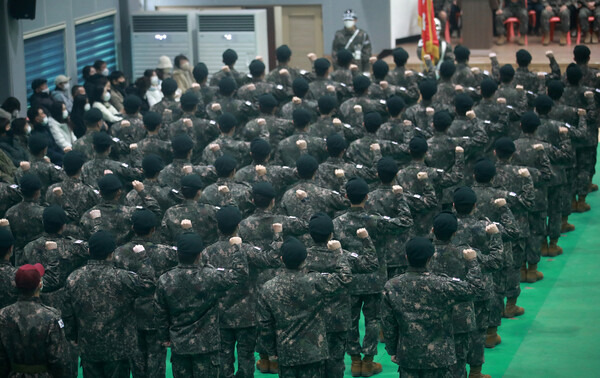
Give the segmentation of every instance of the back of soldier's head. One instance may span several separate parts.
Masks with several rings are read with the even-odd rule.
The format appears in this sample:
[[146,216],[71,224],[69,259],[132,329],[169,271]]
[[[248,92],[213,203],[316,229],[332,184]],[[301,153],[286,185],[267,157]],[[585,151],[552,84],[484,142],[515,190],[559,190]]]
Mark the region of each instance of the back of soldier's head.
[[470,54],[470,50],[466,47],[461,45],[457,45],[454,51],[455,58],[458,63],[465,63],[469,60]]
[[408,52],[404,49],[400,47],[393,50],[393,60],[397,67],[403,67],[406,63],[409,57],[409,56]]
[[264,209],[270,206],[274,199],[276,195],[276,193],[271,183],[264,181],[266,182],[258,182],[253,185],[252,189],[252,193],[253,201],[257,208]]
[[337,100],[334,96],[327,95],[320,97],[318,100],[318,108],[321,115],[328,115],[330,114],[337,108],[338,104]]
[[575,86],[579,85],[581,80],[583,77],[583,73],[581,69],[577,64],[573,63],[572,63],[567,67],[566,74],[567,80],[571,85]]
[[555,101],[560,100],[564,92],[564,85],[562,81],[558,80],[552,80],[547,83],[547,93],[550,98]]
[[390,157],[384,157],[378,161],[377,166],[377,173],[379,178],[383,184],[388,184],[392,183],[396,176],[399,169],[397,163]]
[[509,83],[513,80],[515,73],[515,71],[511,64],[505,64],[507,65],[503,65],[500,69],[500,81],[503,83]]
[[506,160],[510,158],[516,150],[516,147],[512,139],[507,137],[501,137],[496,141],[494,146],[495,150],[496,157],[502,160]]
[[445,241],[449,241],[457,230],[458,228],[458,224],[456,216],[451,212],[447,211],[443,211],[435,216],[433,220],[433,231],[435,236],[438,240]]
[[312,215],[309,221],[309,232],[312,238],[315,243],[326,243],[331,237],[333,233],[334,229],[333,221],[327,214],[323,213],[317,213]]
[[383,80],[385,78],[389,71],[389,66],[385,61],[381,60],[377,60],[373,65],[372,68],[374,77],[379,80]]
[[470,187],[464,186],[456,189],[454,193],[453,201],[456,212],[460,215],[465,215],[470,214],[473,210],[477,201],[477,197],[474,191]]
[[353,55],[352,54],[349,50],[345,49],[342,49],[337,52],[337,61],[339,66],[345,68],[349,66],[353,59]]
[[448,80],[451,79],[454,74],[456,70],[456,67],[453,61],[449,60],[446,60],[441,64],[440,69],[440,76],[444,79]]

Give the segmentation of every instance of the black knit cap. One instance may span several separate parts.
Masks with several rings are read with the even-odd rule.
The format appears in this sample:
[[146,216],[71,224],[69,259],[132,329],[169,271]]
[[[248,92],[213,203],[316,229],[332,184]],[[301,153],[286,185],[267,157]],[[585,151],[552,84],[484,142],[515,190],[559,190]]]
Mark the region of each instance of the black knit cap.
[[566,72],[566,76],[569,83],[573,85],[578,85],[581,80],[583,76],[583,73],[581,69],[577,64],[573,63],[571,63],[567,68]]
[[440,76],[446,79],[450,79],[454,74],[456,70],[456,67],[453,61],[449,60],[445,60],[441,65],[440,68]]
[[13,245],[14,245],[15,240],[13,235],[10,229],[10,227],[0,227],[0,248],[7,249]]
[[338,156],[341,152],[347,148],[347,143],[344,137],[340,134],[336,133],[333,133],[327,137],[326,142],[326,146],[328,151],[331,156]]
[[47,148],[49,144],[49,140],[47,136],[43,134],[39,133],[35,133],[29,136],[28,145],[29,149],[34,155],[38,155],[41,152],[46,148]]
[[19,181],[19,184],[22,194],[27,197],[32,196],[36,191],[41,189],[42,185],[40,180],[37,175],[28,173],[22,176]]
[[261,109],[263,109],[267,110],[272,109],[278,106],[278,102],[275,97],[271,94],[267,93],[262,95],[258,98],[259,105]]
[[107,148],[112,145],[113,141],[111,137],[105,132],[95,132],[93,135],[93,145],[95,149],[105,150]]
[[237,161],[231,156],[226,154],[221,156],[216,159],[214,165],[216,170],[219,177],[227,177],[235,170],[237,166]]
[[408,60],[409,56],[408,52],[404,49],[400,47],[393,50],[393,59],[396,65],[399,66],[404,66]]
[[496,82],[493,80],[488,78],[484,78],[486,79],[483,79],[480,86],[481,88],[481,93],[484,98],[488,98],[492,97],[497,90],[498,87]]
[[220,117],[219,115],[218,122],[219,128],[222,132],[226,133],[230,132],[233,128],[237,126],[237,120],[235,116],[233,114],[229,113],[223,113]]
[[463,93],[460,93],[455,96],[454,102],[457,114],[461,115],[465,115],[467,111],[471,110],[473,106],[474,102],[472,98],[468,95]]
[[325,58],[317,58],[314,63],[314,67],[316,74],[321,76],[325,74],[329,69],[331,66],[331,64],[329,60]]
[[564,84],[562,81],[558,80],[552,80],[548,82],[547,83],[547,92],[549,97],[554,100],[559,100],[562,96],[564,92]]
[[97,123],[101,120],[103,119],[102,113],[99,109],[95,108],[91,108],[91,109],[85,112],[84,115],[84,121],[88,124],[93,124]]
[[164,95],[168,96],[173,94],[177,91],[178,87],[177,83],[174,79],[170,78],[167,78],[162,81],[161,86],[161,91],[162,91]]
[[142,163],[142,168],[146,177],[150,177],[151,178],[156,176],[165,166],[164,162],[161,157],[155,154],[148,154],[143,157]]
[[399,115],[404,109],[406,105],[405,101],[399,96],[393,96],[388,99],[386,104],[389,112],[391,116],[395,117]]
[[337,99],[334,96],[327,95],[320,97],[318,100],[318,107],[321,114],[330,114],[338,105]]
[[135,233],[139,235],[146,235],[154,228],[158,226],[158,219],[155,214],[151,210],[145,209],[136,209],[132,215],[131,220],[133,227]]
[[383,157],[378,161],[377,166],[377,172],[380,179],[384,182],[391,182],[396,175],[399,169],[397,164],[393,158],[389,157]]
[[367,90],[371,84],[371,80],[367,77],[364,75],[357,75],[353,80],[353,86],[355,91],[359,93],[361,93]]
[[193,76],[196,81],[196,82],[201,83],[207,78],[209,73],[206,64],[202,62],[198,62],[194,67],[192,72]]
[[541,123],[541,122],[538,116],[535,112],[530,111],[522,114],[521,119],[521,127],[523,132],[527,133],[531,133],[535,132]]
[[293,237],[289,237],[281,244],[281,256],[284,263],[287,268],[291,269],[295,269],[299,267],[305,260],[307,256],[307,252],[305,247],[302,242],[297,239]]
[[107,258],[116,248],[116,241],[114,236],[111,232],[100,230],[95,233],[89,238],[88,242],[88,246],[91,259],[98,260],[103,260]]
[[122,188],[122,184],[120,180],[116,175],[112,174],[108,174],[101,177],[98,181],[98,186],[101,192],[101,193],[108,194],[113,193]]
[[309,89],[309,84],[306,79],[302,77],[298,77],[293,81],[292,85],[292,89],[294,94],[299,97],[302,98],[308,93]]
[[458,206],[463,205],[474,205],[477,201],[477,197],[474,191],[470,187],[464,186],[456,189],[454,193],[453,200],[454,204]]
[[311,216],[309,223],[309,230],[310,234],[318,236],[325,237],[329,236],[334,230],[334,225],[332,219],[325,213],[320,212]]
[[500,77],[501,81],[505,83],[509,82],[514,78],[515,72],[514,68],[510,64],[506,64],[501,67],[499,71],[500,73]]
[[228,205],[220,208],[217,212],[216,217],[218,227],[222,234],[228,235],[232,234],[240,223],[242,219],[242,214],[237,206]]
[[414,237],[406,243],[406,256],[410,266],[423,266],[425,262],[435,253],[435,249],[432,243],[428,238],[422,237]]
[[427,79],[421,81],[418,86],[419,86],[419,90],[424,100],[430,100],[437,92],[437,84],[435,80],[431,80]]
[[265,71],[265,64],[261,61],[256,59],[251,62],[249,66],[249,70],[252,76],[257,77],[262,75]]
[[224,64],[228,65],[232,65],[233,64],[237,61],[238,57],[238,56],[235,50],[231,49],[228,49],[223,52],[222,56],[222,60]]
[[494,147],[497,155],[502,158],[511,156],[516,150],[516,147],[513,140],[511,138],[507,137],[500,137],[495,143]]
[[271,152],[271,147],[269,143],[265,140],[260,138],[255,138],[250,144],[250,150],[252,155],[254,159],[260,161],[266,158]]
[[449,240],[452,235],[457,231],[458,225],[457,219],[456,215],[449,211],[443,211],[436,215],[433,220],[433,228],[435,236],[440,240]]
[[63,167],[67,175],[71,176],[77,174],[85,162],[85,155],[79,151],[69,151],[64,155],[63,160]]
[[180,182],[181,186],[181,188],[189,188],[193,190],[199,190],[203,188],[203,184],[202,180],[199,175],[195,174],[190,174],[182,177]]
[[156,129],[162,122],[162,115],[156,112],[150,111],[148,111],[143,117],[143,122],[146,127],[150,130],[156,130]]
[[457,62],[465,62],[469,59],[470,55],[470,51],[467,47],[460,45],[459,45],[455,47],[454,52],[455,58]]
[[194,106],[198,104],[200,100],[198,96],[192,91],[189,91],[184,93],[181,97],[180,101],[181,105],[186,107],[190,107]]
[[318,164],[317,160],[313,157],[307,154],[304,154],[299,157],[296,162],[296,166],[299,176],[306,179],[310,178],[316,172],[318,168]]
[[530,64],[532,60],[532,57],[528,50],[522,49],[521,49],[516,52],[516,56],[517,64],[521,67],[526,67]]
[[364,179],[356,177],[349,179],[345,186],[347,196],[351,203],[357,204],[363,201],[365,197],[369,192],[369,188],[368,185]]
[[349,50],[345,49],[339,49],[337,53],[337,60],[339,65],[343,67],[344,67],[351,63],[353,59],[353,55],[352,54]]
[[294,127],[301,129],[305,127],[310,123],[311,119],[311,113],[306,109],[302,108],[298,108],[293,111],[292,118],[293,116]]
[[190,151],[194,146],[194,143],[192,139],[186,134],[180,134],[176,136],[171,140],[171,144],[172,148],[175,152],[182,153]]
[[276,50],[276,55],[277,61],[282,62],[287,62],[291,58],[292,52],[288,45],[280,45]]
[[57,205],[52,205],[45,208],[43,212],[43,218],[44,230],[49,233],[55,233],[59,231],[62,226],[66,224],[69,220],[63,208]]
[[371,133],[375,133],[380,127],[383,122],[382,115],[377,112],[369,112],[364,115],[364,124],[367,131]]
[[496,175],[496,167],[494,163],[490,160],[486,158],[483,158],[478,160],[474,166],[474,173],[476,181],[482,183],[486,183],[490,182],[492,178]]
[[273,187],[271,183],[267,182],[258,182],[253,185],[252,189],[253,195],[258,195],[272,199],[276,197],[276,192]]
[[237,84],[233,78],[229,77],[223,77],[219,82],[219,90],[222,95],[228,96],[235,92],[237,88]]
[[128,114],[130,114],[134,113],[139,110],[142,105],[142,100],[136,95],[131,94],[126,96],[123,101],[123,106]]
[[590,57],[591,52],[589,48],[585,45],[576,45],[573,51],[574,59],[574,60],[579,63],[584,63],[588,61]]
[[551,110],[554,104],[553,100],[547,95],[542,94],[537,97],[534,101],[535,108],[538,113],[543,115],[548,114]]
[[426,153],[428,149],[428,147],[427,140],[422,137],[418,136],[415,136],[410,140],[409,144],[409,148],[412,154],[418,155],[422,155]]
[[373,65],[372,67],[373,73],[376,78],[381,79],[385,78],[385,77],[389,71],[389,65],[383,60],[377,60]]
[[433,118],[433,124],[435,129],[439,131],[444,131],[448,129],[452,122],[452,117],[448,111],[446,110],[442,110],[435,112]]
[[200,254],[204,248],[204,245],[202,239],[198,234],[192,232],[188,232],[180,235],[177,241],[177,250],[178,254],[185,256],[196,256]]

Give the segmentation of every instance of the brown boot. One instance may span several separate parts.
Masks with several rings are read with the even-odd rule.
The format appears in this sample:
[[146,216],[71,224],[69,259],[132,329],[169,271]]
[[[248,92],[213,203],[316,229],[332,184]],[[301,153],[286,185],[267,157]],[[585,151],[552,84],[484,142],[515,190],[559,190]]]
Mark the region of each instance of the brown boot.
[[549,33],[543,33],[542,38],[542,43],[545,47],[546,46],[550,44],[550,40]]
[[497,345],[501,343],[501,339],[499,335],[497,333],[497,327],[489,327],[487,330],[485,342],[485,347],[488,348],[493,348]]
[[581,213],[589,211],[591,208],[591,206],[585,202],[586,196],[587,195],[580,195],[578,196],[577,207],[577,212]]
[[563,46],[566,45],[567,41],[566,33],[561,32],[560,35],[559,41],[559,45]]
[[568,216],[564,216],[562,217],[561,228],[561,233],[565,233],[570,232],[575,230],[575,226],[569,223],[568,222]]
[[591,44],[592,40],[592,32],[588,32],[587,34],[586,32],[584,43],[587,44]]
[[543,279],[544,278],[543,273],[537,270],[537,265],[539,264],[530,264],[528,265],[527,274],[527,282],[530,283],[534,283]]
[[541,244],[541,256],[545,256],[544,257],[548,256],[548,243],[546,238],[545,237]]
[[373,361],[373,356],[365,356],[362,362],[361,375],[363,377],[370,377],[374,375],[378,374],[382,372],[382,365],[379,363]]
[[591,183],[590,182],[589,188],[589,192],[593,192],[598,191],[599,188],[597,184]]
[[548,248],[548,256],[553,257],[555,257],[562,254],[563,253],[563,249],[559,246],[557,245],[558,239],[551,239]]
[[362,369],[362,364],[361,355],[351,355],[351,373],[352,377],[361,377]]
[[380,343],[384,343],[385,342],[384,339],[383,331],[380,329],[379,337],[379,341]]
[[507,318],[512,318],[514,317],[523,315],[525,311],[522,307],[516,305],[517,299],[518,298],[507,298],[507,301],[506,306],[504,312],[504,317]]
[[468,378],[491,378],[491,376],[486,374],[481,374],[482,366],[476,366],[470,365],[470,368]]
[[269,374],[278,374],[279,372],[278,365],[278,361],[269,360]]
[[571,207],[571,211],[573,212],[577,212],[577,201],[576,197],[574,197],[572,198]]
[[517,39],[517,44],[521,46],[525,45],[525,37],[523,36],[519,36]]
[[256,365],[256,369],[262,373],[267,375],[270,371],[270,363],[268,355],[266,355],[260,354],[260,358],[257,362]]
[[527,282],[527,268],[526,263],[523,263],[523,264],[520,269],[520,275],[521,277],[520,282]]
[[498,45],[504,45],[506,42],[506,37],[503,35],[496,37],[495,44]]
[[598,37],[597,32],[591,32],[591,43],[593,44],[597,44],[598,42]]

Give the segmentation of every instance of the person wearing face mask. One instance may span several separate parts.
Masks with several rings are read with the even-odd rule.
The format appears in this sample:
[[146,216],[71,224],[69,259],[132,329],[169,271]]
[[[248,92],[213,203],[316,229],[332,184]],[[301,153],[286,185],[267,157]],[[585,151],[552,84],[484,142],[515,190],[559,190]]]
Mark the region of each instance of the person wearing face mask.
[[177,83],[181,93],[185,93],[189,89],[190,89],[195,82],[192,75],[190,62],[186,56],[182,55],[176,56],[174,61],[175,65],[172,76]]
[[73,132],[69,126],[69,114],[64,103],[60,102],[55,102],[50,110],[50,115],[48,125],[51,132],[57,144],[61,149],[70,148],[72,147],[72,143],[77,139]]
[[109,75],[109,71],[107,66],[107,62],[106,62],[102,60],[96,60],[93,65],[94,68],[96,72],[106,77],[110,76]]
[[48,140],[48,149],[46,154],[54,165],[62,166],[62,159],[64,155],[63,149],[59,147],[49,127],[49,118],[42,107],[36,107],[32,106],[27,110],[27,115],[33,127],[30,135],[39,134],[45,135]]
[[372,54],[372,47],[370,39],[366,31],[363,30],[356,27],[357,18],[352,9],[347,9],[344,13],[343,19],[344,23],[344,28],[336,32],[334,37],[332,49],[332,57],[334,61],[337,61],[337,52],[342,49],[346,49],[352,52],[354,62],[362,72],[370,72],[369,59]]
[[4,101],[0,107],[0,117],[10,119],[8,120],[13,120],[19,117],[19,114],[21,109],[21,105],[19,100],[15,97],[8,97]]
[[84,113],[92,108],[88,101],[87,96],[79,94],[74,96],[72,111],[70,115],[70,118],[74,135],[78,138],[82,137],[85,133],[86,129],[84,121]]
[[149,75],[150,86],[146,92],[146,97],[149,107],[151,107],[160,102],[164,96],[163,95],[160,89],[160,80],[155,70],[146,70],[150,71],[148,77]]
[[123,109],[123,101],[125,94],[126,85],[126,81],[124,73],[120,71],[113,71],[108,77],[110,84],[110,89],[111,97],[109,101],[112,106],[118,111],[121,112]]
[[110,102],[112,95],[108,79],[104,78],[97,82],[90,92],[89,97],[92,107],[98,109],[102,112],[104,121],[110,124],[121,121],[122,118],[119,112]]
[[171,77],[171,71],[173,67],[171,60],[168,56],[163,55],[159,57],[159,61],[156,67],[156,73],[158,76],[160,82],[159,85],[163,82],[162,81],[166,79]]
[[70,89],[70,78],[64,75],[58,75],[55,80],[55,90],[51,93],[52,97],[55,101],[64,103],[66,107],[67,111],[72,112],[73,100]]
[[29,156],[27,150],[23,148],[15,137],[14,137],[12,128],[15,123],[20,123],[25,124],[25,119],[21,118],[10,122],[8,119],[0,117],[0,148],[12,161],[14,166],[18,167],[21,161],[29,161]]
[[47,82],[46,78],[37,78],[32,81],[31,88],[33,90],[33,94],[30,96],[29,101],[31,107],[36,107],[40,106],[46,109],[50,109],[54,100],[50,95],[50,91]]

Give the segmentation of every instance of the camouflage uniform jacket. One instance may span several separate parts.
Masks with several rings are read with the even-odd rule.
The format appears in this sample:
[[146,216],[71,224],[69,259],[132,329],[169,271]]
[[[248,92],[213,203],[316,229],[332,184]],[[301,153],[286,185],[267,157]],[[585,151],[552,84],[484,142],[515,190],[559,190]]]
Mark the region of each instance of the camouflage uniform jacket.
[[104,156],[98,156],[92,160],[88,161],[82,166],[81,173],[81,179],[83,183],[92,187],[98,190],[98,180],[105,175],[105,170],[110,170],[114,174],[119,177],[122,183],[128,183],[132,181],[141,179],[142,177],[141,171],[135,168],[130,167],[127,163],[123,163],[116,161]]
[[401,237],[403,233],[406,233],[413,224],[412,218],[406,214],[399,214],[395,217],[384,216],[374,213],[367,212],[364,208],[358,207],[351,207],[348,211],[333,220],[334,226],[334,238],[340,241],[344,249],[350,252],[354,252],[360,255],[366,253],[362,240],[356,235],[356,231],[361,228],[366,228],[369,234],[374,241],[377,253],[379,268],[377,272],[361,274],[355,274],[350,289],[352,295],[372,294],[381,292],[383,286],[387,280],[387,274],[386,255],[389,247],[388,243],[389,239],[395,239]]
[[[115,249],[114,260],[115,267],[151,277],[154,283],[165,272],[177,265],[177,255],[176,248],[159,244],[155,244],[146,239],[136,236],[129,242]],[[155,309],[153,299],[154,291],[135,298],[135,309],[136,327],[140,330],[157,330]],[[134,247],[138,245],[143,246],[143,250],[139,252],[134,251]]]
[[[179,102],[173,99],[167,97],[163,97],[163,99],[158,103],[151,107],[150,111],[156,112],[164,116],[166,115],[171,122],[177,121],[181,117],[183,113],[180,106]],[[165,115],[165,110],[170,110],[171,112],[170,114],[166,113]]]
[[[126,206],[102,199],[100,203],[89,210],[82,216],[80,222],[83,233],[86,239],[99,230],[104,230],[112,232],[116,239],[117,245],[121,245],[130,240],[132,236],[132,230],[131,217],[136,210],[143,206]],[[157,218],[161,213],[159,203],[149,193],[144,190],[138,194],[144,207],[156,214]],[[94,210],[100,210],[101,216],[92,220],[90,213]]]
[[342,128],[333,124],[333,116],[320,116],[315,122],[310,125],[308,133],[313,136],[323,138],[328,138],[331,134],[338,133],[343,135],[344,133]]
[[[244,101],[231,97],[225,97],[221,96],[221,97],[210,103],[206,107],[206,111],[208,118],[215,121],[224,113],[230,113],[234,115],[238,121],[238,125],[242,125],[258,115],[258,111],[251,101]],[[212,111],[212,104],[218,104],[222,107],[220,111]],[[235,131],[239,132],[240,127]]]
[[[378,160],[383,156],[388,156],[393,158],[397,161],[406,162],[409,160],[408,146],[405,144],[401,144],[395,141],[381,140],[374,133],[366,133],[365,136],[350,143],[346,152],[347,159],[357,164],[368,165],[372,165],[376,166]],[[370,147],[373,144],[380,144],[380,151],[372,151]]]
[[[286,138],[279,142],[274,160],[281,165],[286,166],[295,166],[296,161],[303,154],[307,153],[316,159],[318,163],[322,163],[327,157],[326,143],[325,139],[313,136],[312,136],[305,131],[295,130],[294,134]],[[307,150],[300,150],[296,144],[296,142],[300,140],[304,140],[307,146]]]
[[478,87],[480,83],[481,79],[480,75],[476,75],[471,71],[471,67],[465,63],[456,63],[456,70],[452,78],[452,82],[456,85],[460,85],[464,87],[465,91],[469,91],[470,90]]
[[[227,269],[236,269],[244,273],[244,278],[233,287],[226,291],[226,295],[219,300],[219,314],[220,328],[244,328],[256,326],[257,280],[260,270],[267,268],[274,268],[280,266],[279,254],[269,249],[264,249],[244,243],[239,246],[232,246],[229,242],[229,238],[221,235],[217,242],[205,248],[201,256],[202,265],[218,266]],[[235,259],[231,256],[238,253],[242,255],[240,259]],[[232,265],[233,261],[238,265]]]
[[[309,83],[309,91],[307,95],[311,97],[310,98],[318,100],[320,97],[329,95],[337,97],[338,101],[342,101],[350,97],[350,87],[346,84],[331,80],[329,77],[317,77],[315,80]],[[335,89],[332,93],[326,88],[329,86],[333,86]]]
[[229,67],[229,72],[224,71],[220,70],[214,73],[213,74],[209,82],[209,86],[218,87],[221,80],[226,77],[232,77],[236,82],[238,87],[241,87],[247,83],[249,79],[248,79],[247,75],[239,71],[232,67]]
[[[162,216],[166,210],[182,202],[183,201],[183,197],[178,190],[163,186],[156,180],[144,179],[144,190],[158,202],[160,209],[160,216]],[[144,206],[143,200],[138,192],[133,188],[126,196],[125,201],[126,205],[131,207]]]
[[[288,97],[288,93],[283,85],[279,84],[275,84],[258,79],[251,79],[252,82],[245,85],[239,88],[237,92],[237,97],[244,101],[249,101],[256,106],[258,105],[258,100],[261,95],[268,93],[272,94],[279,102],[283,101]],[[254,85],[255,89],[251,89],[250,84]]]
[[169,208],[165,213],[161,225],[163,235],[163,239],[171,243],[175,243],[180,235],[186,232],[181,226],[181,221],[188,218],[192,223],[192,231],[198,233],[202,238],[203,242],[208,245],[214,243],[217,238],[217,230],[216,213],[219,208],[209,205],[203,204],[191,199],[185,199],[182,203]]
[[[179,264],[173,269],[165,273],[159,278],[155,295],[155,305],[159,330],[158,339],[164,342],[170,341],[172,353],[183,355],[196,355],[220,351],[220,344],[219,299],[226,295],[226,291],[242,281],[245,273],[217,267],[195,265]],[[230,266],[242,266],[242,255],[239,251],[229,263]]]
[[9,184],[0,182],[0,216],[4,218],[7,210],[13,206],[17,204],[23,200],[21,193],[17,184]]
[[434,101],[442,104],[449,107],[454,107],[454,100],[456,93],[455,84],[450,80],[440,78],[437,85],[437,91],[433,98]]
[[76,323],[71,339],[77,342],[81,358],[88,361],[115,361],[131,358],[136,348],[136,328],[134,303],[137,297],[151,293],[155,289],[152,275],[144,275],[116,268],[111,261],[89,260],[87,265],[71,273],[67,281],[67,300],[71,305],[71,312],[63,315],[66,319],[73,318]]
[[294,236],[299,238],[303,235],[308,233],[308,223],[299,217],[282,215],[273,213],[271,210],[257,208],[253,214],[241,221],[238,234],[244,242],[260,248],[264,250],[268,249],[272,242],[274,237],[272,228],[272,224],[277,223],[282,224],[282,237]]
[[[566,127],[564,123],[551,119],[546,115],[540,115],[541,123],[536,132],[536,137],[542,141],[550,145],[551,149],[548,153],[552,167],[554,178],[549,186],[561,185],[566,183],[567,179],[565,168],[571,166],[575,160],[575,151],[572,146],[570,136],[561,134],[558,128],[562,126]],[[573,131],[580,132],[576,127]]]
[[316,363],[328,358],[328,351],[324,316],[325,298],[338,295],[352,280],[352,275],[346,259],[341,257],[335,273],[306,273],[301,270],[292,270],[284,268],[279,275],[266,283],[259,292],[258,309],[257,317],[259,326],[258,346],[270,355],[279,357],[279,363],[283,366],[295,366]]
[[[255,207],[252,198],[252,190],[251,186],[245,183],[236,182],[232,179],[224,178],[219,178],[215,184],[212,184],[205,188],[199,201],[205,203],[215,206],[224,206],[228,204],[232,204],[238,207],[244,216],[247,216],[253,212]],[[219,193],[218,187],[223,185],[229,187],[229,193],[223,194]]]
[[[68,353],[70,349],[63,330],[64,325],[59,310],[43,305],[37,297],[22,297],[14,304],[0,310],[0,361],[0,375],[4,377],[33,377],[44,378],[69,376],[70,372]],[[16,365],[45,365],[48,372],[35,374],[24,374],[19,372]]]
[[533,181],[531,176],[527,177],[523,177],[518,173],[519,169],[527,167],[513,165],[504,160],[498,160],[496,163],[497,172],[492,181],[492,186],[507,191],[506,199],[509,207],[518,225],[520,233],[520,238],[524,239],[529,236],[529,212],[534,209],[535,199],[535,191]]
[[85,155],[85,160],[87,161],[91,160],[94,156],[93,141],[93,135],[96,131],[87,130],[85,134],[81,137],[74,141],[72,145],[72,150],[80,152]]
[[296,104],[292,102],[289,102],[280,109],[279,116],[286,119],[293,120],[293,112],[297,109],[305,109],[311,113],[311,123],[315,121],[318,117],[319,113],[317,109],[318,105],[316,100],[308,99],[306,97],[302,99],[300,104]]
[[447,110],[453,115],[455,111],[451,108],[438,102],[432,101],[425,101],[423,100],[407,108],[403,114],[403,119],[411,121],[414,128],[415,136],[421,136],[428,139],[433,133],[433,115],[431,116],[427,115],[426,110],[428,107],[432,107],[436,111]]
[[489,138],[485,130],[484,122],[477,118],[471,120],[464,116],[457,115],[450,126],[447,131],[448,136],[456,138],[462,138],[460,144],[465,150],[465,156],[467,165],[473,165],[476,159],[482,156],[486,146],[489,142]]
[[262,126],[258,124],[257,118],[250,121],[244,126],[240,133],[243,140],[250,142],[255,139],[260,137],[268,141],[272,146],[276,146],[283,139],[293,134],[294,128],[293,123],[289,120],[266,114],[261,114],[260,117],[266,121],[266,124]]
[[[77,215],[77,222],[84,212],[96,205],[100,200],[99,192],[90,186],[83,183],[79,177],[67,177],[61,182],[50,186],[46,192],[45,197],[45,201],[51,205],[58,205],[64,208],[69,208],[74,210]],[[56,188],[60,188],[64,193],[60,196],[57,195],[52,191]]]
[[381,140],[387,140],[396,142],[402,144],[408,144],[415,135],[414,125],[409,126],[405,125],[403,119],[399,118],[390,118],[387,122],[381,125],[376,134],[377,138]]
[[480,270],[475,260],[466,263],[468,268],[465,281],[460,279],[431,273],[424,268],[409,267],[407,273],[396,277],[387,282],[384,289],[382,305],[382,325],[387,353],[396,357],[401,367],[409,369],[432,369],[448,367],[456,363],[453,335],[453,308],[455,304],[472,300],[482,287]]
[[269,164],[265,165],[267,172],[265,176],[259,176],[256,172],[256,167],[257,163],[253,161],[253,163],[242,168],[236,171],[234,178],[237,182],[243,182],[251,185],[257,182],[264,181],[271,183],[277,194],[277,198],[280,198],[288,187],[297,181],[297,177],[295,169],[291,167],[275,165]]
[[[366,165],[350,163],[339,157],[329,157],[326,161],[319,165],[315,179],[319,186],[332,190],[338,190],[346,178],[359,177],[363,178],[368,183],[372,183],[376,182],[377,178],[376,164],[379,159],[373,159],[372,163]],[[345,174],[344,178],[338,178],[335,174],[335,169],[340,169],[344,170]]]
[[66,176],[64,172],[60,166],[52,164],[51,162],[45,160],[45,158],[33,158],[30,162],[30,169],[24,172],[22,168],[18,168],[15,173],[16,180],[18,183],[25,173],[36,175],[42,183],[41,190],[43,194],[49,186],[64,180]]
[[[370,192],[364,208],[371,214],[378,214],[392,218],[398,218],[412,221],[412,215],[406,198],[413,195],[410,193],[397,194],[393,193],[392,185],[381,183],[376,189]],[[378,241],[378,248],[386,250],[386,264],[388,268],[407,267],[404,244],[408,239],[410,232],[403,232],[402,234],[391,237],[384,238]]]
[[173,159],[172,149],[170,141],[165,141],[161,139],[158,135],[148,135],[137,143],[137,148],[134,154],[137,167],[141,167],[141,163],[145,155],[151,154],[155,154],[159,156],[163,160],[164,164],[170,164]]
[[171,188],[180,188],[181,178],[187,174],[182,170],[186,166],[192,166],[192,174],[196,174],[200,176],[205,186],[209,185],[217,181],[217,175],[214,166],[210,165],[206,166],[200,165],[194,165],[187,159],[174,158],[172,163],[166,166],[159,174],[158,178],[160,185]]
[[14,249],[15,261],[19,261],[20,257],[20,253],[27,243],[35,239],[42,234],[44,230],[42,217],[44,208],[38,204],[38,202],[28,199],[24,199],[24,200],[7,210],[5,217],[9,220],[11,231],[15,238]]
[[386,101],[382,99],[378,100],[373,99],[367,94],[364,95],[353,97],[343,102],[340,106],[340,112],[344,120],[349,123],[353,125],[358,125],[352,121],[356,120],[356,113],[353,106],[360,105],[362,108],[362,113],[366,114],[370,112],[380,112],[383,116],[387,116]]
[[10,261],[4,260],[0,260],[0,309],[1,309],[16,302],[19,294],[14,280],[17,268],[12,265]]
[[202,160],[204,163],[209,165],[214,163],[217,158],[225,154],[232,156],[238,164],[238,167],[243,167],[251,163],[250,147],[250,143],[234,139],[233,137],[221,134],[218,138],[211,142],[211,144],[216,144],[220,146],[220,150],[213,152],[207,145],[202,152]]
[[[304,77],[307,81],[311,82],[310,72],[303,69],[300,69],[288,66],[287,64],[283,64],[279,63],[276,67],[267,74],[265,80],[272,83],[276,84],[280,84],[286,86],[291,87],[294,80],[299,77]],[[288,71],[290,75],[282,75],[278,72],[283,69]]]
[[[486,233],[486,226],[493,223],[487,220],[481,220],[472,215],[462,215],[458,214],[458,229],[451,242],[456,246],[468,246],[473,249],[477,250],[477,261],[481,268],[485,290],[485,294],[480,295],[474,300],[489,300],[494,294],[494,286],[492,278],[492,273],[502,269],[505,265],[505,260],[501,233],[493,234]],[[501,229],[500,224],[497,228]]]
[[[435,253],[428,263],[427,268],[431,273],[450,276],[465,280],[467,276],[468,268],[468,262],[464,259],[462,251],[467,246],[456,246],[450,241],[442,241],[434,238]],[[473,301],[469,300],[464,302],[458,303],[453,306],[453,328],[454,334],[468,333],[476,330],[476,320]]]
[[330,79],[335,82],[346,85],[348,87],[352,87],[353,83],[353,78],[361,74],[360,70],[352,71],[349,67],[343,68],[345,67],[339,67],[333,71],[330,75]]
[[[115,137],[119,139],[128,145],[139,141],[146,137],[147,131],[144,127],[142,117],[139,113],[134,115],[124,115],[122,120],[116,123],[111,126],[110,131],[111,136]],[[131,125],[127,126],[123,126],[123,121],[129,121]]]
[[[353,252],[351,253],[345,250],[329,250],[326,243],[318,243],[307,249],[307,257],[302,267],[306,273],[328,273],[333,274],[339,263],[337,260],[342,256],[347,259],[353,274],[360,273],[370,273],[376,271],[379,265],[373,243],[369,237],[361,240],[363,241],[364,252],[360,255]],[[348,331],[351,327],[351,317],[350,294],[349,289],[345,288],[336,296],[325,299],[325,306],[323,310],[326,328],[326,332],[341,332]]]
[[[340,49],[345,48],[354,54],[354,63],[357,64],[361,72],[368,72],[370,67],[369,60],[372,54],[372,45],[369,36],[366,31],[359,29],[350,30],[343,28],[335,32],[332,48],[332,58],[334,62],[337,62],[337,53]],[[347,48],[346,46],[356,31],[358,30],[356,36]],[[360,59],[358,59],[357,53],[360,53]]]
[[[343,183],[340,186],[340,192],[320,187],[314,182],[310,180],[300,180],[295,186],[287,190],[284,195],[280,204],[283,213],[290,216],[296,216],[308,221],[311,216],[317,212],[326,212],[330,217],[334,217],[335,212],[345,210],[349,205],[349,201],[344,198]],[[302,200],[298,199],[296,195],[296,190],[302,190],[307,193],[307,197]]]
[[[219,131],[216,121],[199,118],[194,114],[190,113],[184,113],[182,118],[173,123],[172,122],[164,132],[161,128],[161,138],[171,140],[176,136],[182,134],[187,134],[194,142],[194,146],[191,161],[197,163],[200,161],[204,148],[212,141],[218,137]],[[186,126],[183,119],[190,119],[192,123],[191,127]]]

